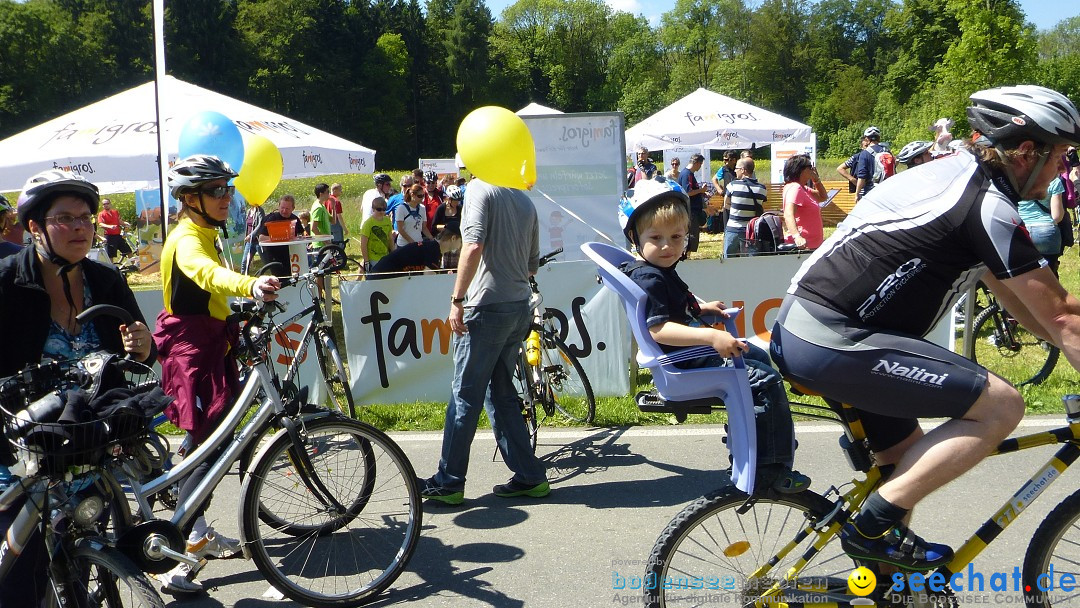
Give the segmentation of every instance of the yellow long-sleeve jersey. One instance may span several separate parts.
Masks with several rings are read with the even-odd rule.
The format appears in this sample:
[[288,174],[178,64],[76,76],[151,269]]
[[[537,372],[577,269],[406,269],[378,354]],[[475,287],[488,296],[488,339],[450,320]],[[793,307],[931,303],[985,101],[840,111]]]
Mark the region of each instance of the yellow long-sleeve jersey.
[[164,305],[167,312],[176,315],[208,315],[223,321],[230,313],[227,298],[231,296],[250,296],[256,279],[227,269],[222,264],[216,244],[217,228],[202,228],[188,218],[183,218],[170,233],[163,248],[161,260]]

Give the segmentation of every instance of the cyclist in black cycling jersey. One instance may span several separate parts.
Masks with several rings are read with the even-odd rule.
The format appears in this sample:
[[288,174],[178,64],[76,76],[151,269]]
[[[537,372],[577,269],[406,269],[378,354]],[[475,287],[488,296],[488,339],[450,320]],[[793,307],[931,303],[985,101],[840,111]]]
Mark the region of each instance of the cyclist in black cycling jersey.
[[[962,293],[981,278],[1025,327],[1061,348],[1072,365],[1080,370],[1080,302],[1064,290],[1030,239],[1016,209],[1019,200],[1044,198],[1049,182],[1062,170],[1060,158],[1070,144],[1080,143],[1080,117],[1074,104],[1057,92],[1037,86],[1009,86],[976,92],[966,113],[975,132],[972,141],[954,155],[907,170],[879,185],[858,203],[849,216],[794,276],[772,332],[772,357],[783,374],[793,382],[858,408],[879,463],[893,471],[841,534],[843,549],[854,557],[922,571],[947,563],[953,555],[950,547],[925,541],[907,530],[902,521],[919,500],[974,466],[1016,427],[1024,413],[1024,401],[1014,386],[980,366],[923,338],[951,309]],[[924,435],[917,422],[919,417],[947,417],[952,419]]]

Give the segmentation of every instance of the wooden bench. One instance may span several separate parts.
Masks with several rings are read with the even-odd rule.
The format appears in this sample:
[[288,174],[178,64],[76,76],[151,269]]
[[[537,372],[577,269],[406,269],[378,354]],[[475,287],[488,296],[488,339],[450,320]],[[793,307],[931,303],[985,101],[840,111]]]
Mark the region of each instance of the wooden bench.
[[[848,191],[848,181],[828,181],[824,182],[826,190],[835,189],[840,190],[831,204],[822,210],[823,226],[835,226],[846,217],[848,213],[855,205],[855,194]],[[782,184],[765,183],[768,197],[765,207],[766,210],[781,212],[782,194]],[[723,196],[715,195],[709,199],[709,206],[721,210],[723,203]]]

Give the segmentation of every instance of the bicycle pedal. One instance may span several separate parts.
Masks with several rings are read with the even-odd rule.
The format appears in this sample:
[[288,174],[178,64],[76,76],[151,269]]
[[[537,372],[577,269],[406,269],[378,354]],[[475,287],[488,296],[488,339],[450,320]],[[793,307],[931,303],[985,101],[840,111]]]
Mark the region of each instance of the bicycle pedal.
[[195,566],[193,566],[188,576],[189,580],[195,578],[208,563],[208,560],[204,557],[199,559],[199,560]]

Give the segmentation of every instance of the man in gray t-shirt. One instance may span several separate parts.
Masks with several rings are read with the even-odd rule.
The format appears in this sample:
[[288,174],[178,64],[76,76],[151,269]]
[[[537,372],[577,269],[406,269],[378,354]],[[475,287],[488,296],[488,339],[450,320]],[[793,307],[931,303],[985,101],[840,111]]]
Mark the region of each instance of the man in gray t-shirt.
[[423,497],[453,505],[463,502],[470,450],[481,409],[486,409],[503,460],[514,474],[508,483],[495,486],[492,492],[501,497],[542,497],[550,493],[545,468],[533,452],[513,379],[516,361],[530,328],[529,279],[538,269],[539,237],[537,214],[532,202],[523,191],[491,185],[477,179],[468,184],[461,224],[462,246],[449,316],[450,327],[454,332],[454,377],[446,417],[441,457],[437,474],[423,482]]

